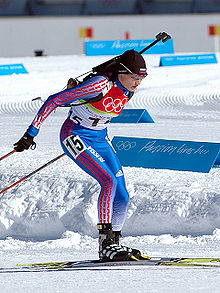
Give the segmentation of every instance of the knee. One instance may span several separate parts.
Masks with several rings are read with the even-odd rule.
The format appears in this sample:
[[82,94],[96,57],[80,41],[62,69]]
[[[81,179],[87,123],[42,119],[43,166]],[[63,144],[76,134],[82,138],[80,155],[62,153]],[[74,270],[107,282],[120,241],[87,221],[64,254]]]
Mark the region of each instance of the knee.
[[122,194],[122,196],[124,203],[128,204],[128,203],[130,199],[128,191],[127,192],[126,188]]
[[101,181],[101,184],[103,188],[108,189],[116,189],[118,184],[117,178],[114,175],[110,176],[111,175],[102,178],[105,179]]
[[124,179],[124,177],[118,177],[117,180],[118,181],[117,184],[117,188],[116,192],[118,195],[121,201],[125,202],[123,203],[128,203],[130,199],[129,194],[127,190],[126,185]]
[[120,186],[118,183],[118,187],[116,192],[117,196],[120,200],[120,202],[126,205],[127,204],[128,204],[130,199],[129,194],[125,186]]

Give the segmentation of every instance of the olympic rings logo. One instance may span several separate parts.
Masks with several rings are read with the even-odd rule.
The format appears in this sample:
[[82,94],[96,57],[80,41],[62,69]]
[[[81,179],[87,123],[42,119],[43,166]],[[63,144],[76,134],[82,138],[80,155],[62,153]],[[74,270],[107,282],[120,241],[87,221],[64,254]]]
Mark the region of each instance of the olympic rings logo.
[[136,142],[124,141],[121,141],[117,142],[116,146],[118,150],[123,150],[127,151],[132,149],[136,147]]
[[119,113],[123,110],[124,106],[127,101],[127,98],[125,98],[122,100],[118,99],[114,99],[114,101],[112,97],[108,97],[103,100],[103,106],[105,107],[105,111],[108,112],[112,112],[114,111],[115,113]]

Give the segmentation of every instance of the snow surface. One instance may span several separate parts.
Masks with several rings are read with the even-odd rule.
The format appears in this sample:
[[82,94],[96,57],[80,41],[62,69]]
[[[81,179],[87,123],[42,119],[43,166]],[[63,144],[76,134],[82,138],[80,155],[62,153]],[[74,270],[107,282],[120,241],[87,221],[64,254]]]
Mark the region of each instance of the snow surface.
[[[100,188],[95,181],[81,170],[67,157],[64,157],[2,195],[0,201],[0,267],[11,267],[19,263],[23,263],[90,259],[97,258],[97,198]],[[151,256],[190,257],[220,257],[220,194],[219,183],[220,169],[214,168],[207,174],[200,173],[125,167],[124,171],[131,198],[122,240],[125,245],[137,248]],[[109,130],[110,137],[117,135],[145,137],[166,139],[220,142],[220,68],[220,64],[170,67],[159,67],[159,55],[145,55],[149,70],[149,75],[142,83],[136,94],[129,103],[128,108],[146,108],[154,119],[155,124],[111,124]],[[219,292],[220,284],[219,269],[212,268],[148,267],[134,268],[100,270],[96,271],[86,270],[66,272],[0,274],[1,292],[81,292],[175,292]],[[49,95],[61,90],[65,85],[69,77],[74,77],[88,71],[94,66],[110,58],[109,57],[57,56],[53,57],[0,58],[0,64],[23,63],[29,73],[25,75],[0,76],[0,142],[0,157],[12,150],[12,146],[24,133],[42,103],[31,99],[41,96],[44,100]],[[45,122],[36,140],[37,146],[36,150],[17,153],[0,162],[0,191],[63,152],[59,144],[59,130],[69,109],[57,109]]]

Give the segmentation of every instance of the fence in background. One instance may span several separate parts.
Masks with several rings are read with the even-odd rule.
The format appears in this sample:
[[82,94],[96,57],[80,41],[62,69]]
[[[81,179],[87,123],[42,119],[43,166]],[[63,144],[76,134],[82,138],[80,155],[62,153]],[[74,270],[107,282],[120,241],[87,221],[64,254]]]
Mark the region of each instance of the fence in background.
[[187,14],[196,13],[220,13],[220,0],[110,0],[39,0],[0,0],[0,16],[31,15],[112,15],[110,14],[116,15],[120,14],[124,15],[135,14],[178,14],[189,13]]

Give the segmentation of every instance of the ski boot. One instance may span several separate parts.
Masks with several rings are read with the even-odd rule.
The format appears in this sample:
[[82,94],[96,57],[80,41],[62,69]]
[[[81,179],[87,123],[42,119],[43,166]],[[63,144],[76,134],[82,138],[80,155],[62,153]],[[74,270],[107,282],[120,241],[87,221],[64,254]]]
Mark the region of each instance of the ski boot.
[[[147,256],[146,256],[139,251],[140,250],[129,248],[126,246],[121,245],[123,248],[128,250],[131,249],[132,251],[132,255],[138,260],[146,260],[151,258]],[[113,231],[114,243],[118,245],[119,245],[120,241],[121,233],[121,231]]]
[[99,255],[100,261],[106,262],[109,261],[123,261],[134,260],[138,261],[140,259],[136,256],[141,256],[141,254],[139,250],[133,249],[119,244],[119,239],[121,234],[119,231],[115,232],[112,231],[112,225],[109,223],[105,224],[98,224],[99,234]]

